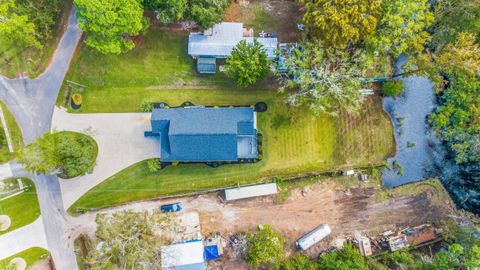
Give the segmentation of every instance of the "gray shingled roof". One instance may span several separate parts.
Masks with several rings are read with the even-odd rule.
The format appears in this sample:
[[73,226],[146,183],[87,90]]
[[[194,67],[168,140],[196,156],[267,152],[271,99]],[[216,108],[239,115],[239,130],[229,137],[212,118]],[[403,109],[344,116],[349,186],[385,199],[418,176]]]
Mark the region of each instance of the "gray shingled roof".
[[258,155],[256,147],[256,131],[254,127],[254,111],[250,108],[218,108],[190,107],[187,108],[154,109],[151,116],[152,133],[159,135],[161,143],[161,160],[164,161],[202,162],[207,161],[237,161],[239,157],[252,158],[256,158]]

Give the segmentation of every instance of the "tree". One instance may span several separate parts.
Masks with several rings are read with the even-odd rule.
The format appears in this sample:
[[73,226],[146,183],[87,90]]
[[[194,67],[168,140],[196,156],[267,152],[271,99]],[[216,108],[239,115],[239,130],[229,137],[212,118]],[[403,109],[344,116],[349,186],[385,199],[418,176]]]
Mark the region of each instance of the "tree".
[[175,22],[180,20],[184,18],[187,8],[188,0],[147,0],[145,2],[147,7],[154,10],[157,19],[162,23],[167,24]]
[[247,251],[245,256],[247,261],[252,268],[257,268],[261,266],[266,266],[270,269],[278,269],[283,261],[285,251],[284,246],[286,238],[274,230],[268,225],[266,225],[261,228],[259,228],[256,232],[247,234]]
[[289,89],[294,92],[287,98],[287,103],[295,106],[306,105],[316,114],[327,113],[334,115],[338,113],[340,107],[348,112],[354,112],[358,110],[362,104],[362,100],[360,92],[362,85],[360,77],[364,68],[362,65],[364,56],[362,51],[356,51],[351,55],[345,51],[334,51],[330,49],[325,49],[315,44],[307,43],[300,48],[293,50],[291,56],[285,60],[285,64],[289,73],[287,78],[283,80],[283,85],[281,91]]
[[92,138],[80,133],[62,131],[64,132],[46,133],[31,144],[20,150],[18,159],[20,163],[24,165],[25,169],[30,172],[39,174],[50,173],[57,173],[66,178],[70,178],[90,173],[94,168],[98,150],[96,143]]
[[269,71],[269,63],[267,59],[267,55],[262,45],[255,40],[253,43],[248,43],[242,39],[232,51],[231,55],[226,62],[226,72],[227,76],[234,78],[237,84],[238,85],[244,87],[252,85],[267,75]]
[[395,80],[397,81],[388,81],[382,84],[382,91],[384,95],[392,97],[394,97],[398,95],[403,92],[404,88],[404,86],[403,81],[399,80]]
[[334,252],[329,253],[319,258],[319,269],[326,270],[348,270],[352,269],[361,270],[367,270],[368,268],[364,259],[358,250],[349,244],[347,244],[341,250]]
[[150,215],[147,211],[141,212],[126,211],[110,215],[102,214],[98,214],[96,218],[97,227],[96,236],[100,243],[99,248],[91,251],[87,259],[87,263],[88,269],[94,270],[109,269],[160,269],[161,259],[158,251],[161,245],[166,243],[164,237],[155,233],[171,227],[172,223],[166,215],[156,210]]
[[440,50],[446,45],[455,41],[458,33],[463,32],[471,33],[475,36],[480,35],[480,0],[436,0],[434,8],[435,22],[431,30],[433,39],[432,44],[435,51]]
[[54,28],[61,11],[62,6],[67,6],[65,2],[61,0],[38,0],[34,1],[28,0],[16,0],[16,4],[17,3],[22,14],[26,15],[35,27],[36,37],[41,42],[45,42],[52,38],[52,32]]
[[41,48],[42,46],[36,37],[35,25],[29,21],[28,15],[20,15],[17,4],[12,0],[4,0],[0,2],[0,38],[3,42],[13,45],[11,46],[32,47]]
[[431,40],[431,36],[427,33],[426,29],[431,26],[434,20],[434,16],[429,10],[429,5],[428,0],[387,0],[382,2],[382,15],[376,35],[370,37],[369,42],[373,44],[376,49],[383,53],[391,53],[395,58],[404,53],[412,56],[423,52],[425,43]]
[[309,258],[309,257],[303,254],[298,253],[286,260],[285,260],[282,266],[284,270],[315,270],[319,269],[319,267],[317,263]]
[[77,8],[76,15],[79,21],[79,27],[87,33],[85,43],[89,46],[104,54],[110,53],[117,54],[127,52],[135,47],[132,37],[140,34],[141,31],[146,29],[148,25],[147,21],[143,16],[143,9],[140,0],[73,0]]
[[377,26],[381,0],[352,0],[348,1],[342,0],[304,0],[306,12],[303,18],[304,23],[311,27],[311,33],[318,38],[327,46],[341,49],[346,47],[350,44],[355,44],[362,39],[373,34]]

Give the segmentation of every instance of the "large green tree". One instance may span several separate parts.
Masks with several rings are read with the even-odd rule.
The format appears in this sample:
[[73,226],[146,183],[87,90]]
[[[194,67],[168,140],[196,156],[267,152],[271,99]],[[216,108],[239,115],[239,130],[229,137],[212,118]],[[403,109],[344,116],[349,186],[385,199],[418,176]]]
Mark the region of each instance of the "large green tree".
[[149,25],[143,15],[143,7],[140,0],[73,0],[77,8],[76,15],[79,21],[79,27],[87,33],[85,43],[89,46],[105,54],[109,53],[118,54],[129,51],[135,47],[132,37],[140,34]]
[[284,236],[272,229],[269,225],[266,225],[254,232],[247,234],[247,251],[245,255],[246,259],[250,266],[257,268],[261,266],[269,267],[267,269],[278,269],[283,261],[285,254],[284,245],[286,240]]
[[231,56],[229,56],[226,62],[226,72],[227,76],[234,78],[237,84],[238,85],[244,87],[252,85],[267,75],[269,71],[269,64],[265,50],[261,44],[255,40],[253,43],[248,43],[243,40],[237,44],[237,45],[232,51]]
[[347,244],[341,250],[334,252],[329,253],[319,258],[319,269],[326,270],[349,270],[353,269],[360,270],[369,270],[363,256],[360,253],[357,248]]
[[396,57],[404,53],[411,55],[423,53],[425,44],[432,39],[427,32],[427,28],[431,26],[435,18],[430,10],[428,0],[385,0],[382,4],[382,15],[376,35],[370,37],[369,42],[373,43],[375,48],[383,53],[389,53]]
[[166,244],[166,239],[155,232],[171,229],[172,221],[165,215],[156,210],[152,213],[127,211],[110,215],[102,214],[97,215],[96,219],[97,227],[96,236],[101,244],[98,249],[91,250],[86,262],[87,262],[86,268],[92,270],[115,269],[160,269],[161,261],[160,255],[158,251],[161,245]]
[[458,33],[463,32],[471,33],[478,38],[480,38],[480,0],[436,0],[434,6],[435,22],[431,30],[433,38],[432,45],[436,50],[441,49],[448,44],[452,43],[456,40]]
[[344,48],[351,43],[355,44],[362,39],[373,34],[377,26],[380,9],[381,0],[302,0],[305,4],[305,14],[303,18],[304,23],[310,26],[311,33],[322,41],[326,46],[338,48]]
[[39,174],[48,173],[58,173],[61,177],[70,178],[92,172],[95,165],[98,150],[96,143],[91,137],[78,133],[62,131],[63,132],[49,133],[45,134],[23,149],[19,153],[19,162],[24,165],[25,169],[30,172]]
[[145,3],[146,7],[154,11],[157,19],[161,22],[165,24],[172,23],[183,19],[187,10],[188,6],[188,0],[146,0]]
[[12,46],[31,47],[30,46],[41,48],[42,47],[36,36],[35,26],[29,19],[27,15],[22,15],[17,4],[14,0],[2,0],[0,3],[0,41],[9,44]]
[[364,55],[360,50],[352,54],[345,51],[334,51],[330,49],[325,49],[313,43],[306,43],[299,49],[294,49],[290,57],[285,62],[288,72],[287,78],[283,77],[283,87],[279,90],[284,91],[288,90],[292,92],[287,99],[287,103],[296,106],[306,105],[315,113],[327,113],[335,115],[339,112],[339,109],[343,109],[349,112],[356,112],[361,106],[362,102],[361,91],[362,87],[361,76],[364,69],[363,64]]

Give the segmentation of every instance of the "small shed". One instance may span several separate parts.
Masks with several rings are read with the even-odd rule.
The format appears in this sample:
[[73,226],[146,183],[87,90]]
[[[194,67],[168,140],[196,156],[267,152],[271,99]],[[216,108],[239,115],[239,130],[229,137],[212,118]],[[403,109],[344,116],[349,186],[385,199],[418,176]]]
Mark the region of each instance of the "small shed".
[[358,238],[357,237],[358,245],[359,249],[362,256],[366,257],[372,255],[372,251],[370,239],[366,237],[362,236]]
[[197,60],[197,72],[201,74],[215,74],[216,72],[216,58],[212,58],[200,57]]
[[165,246],[161,247],[161,258],[162,270],[207,270],[205,260],[203,240],[194,240],[188,242],[172,244],[173,245]]
[[242,199],[250,198],[254,197],[272,195],[278,193],[277,183],[270,183],[268,184],[264,184],[234,188],[226,189],[222,192],[222,197],[227,201],[237,200]]
[[306,250],[322,240],[331,234],[331,230],[328,224],[321,224],[321,225],[317,227],[297,240],[296,244],[298,248],[303,249],[301,250]]

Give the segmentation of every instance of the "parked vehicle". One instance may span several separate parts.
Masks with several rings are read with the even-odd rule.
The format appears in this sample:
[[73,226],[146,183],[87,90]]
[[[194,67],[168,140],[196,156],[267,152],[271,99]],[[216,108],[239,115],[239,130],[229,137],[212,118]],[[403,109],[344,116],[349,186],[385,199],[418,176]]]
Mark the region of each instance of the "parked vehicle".
[[182,210],[182,206],[181,203],[175,203],[171,204],[167,204],[160,206],[160,210],[165,213],[172,212],[177,212]]

